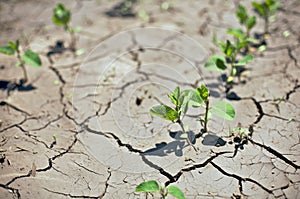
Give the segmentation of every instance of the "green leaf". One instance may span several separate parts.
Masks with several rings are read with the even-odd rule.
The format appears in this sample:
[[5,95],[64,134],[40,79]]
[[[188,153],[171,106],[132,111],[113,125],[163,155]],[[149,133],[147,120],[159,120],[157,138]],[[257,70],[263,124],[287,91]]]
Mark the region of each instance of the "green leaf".
[[71,14],[70,11],[65,8],[63,4],[59,3],[58,3],[53,11],[53,18],[52,16],[53,23],[59,26],[66,26],[69,22],[71,18]]
[[209,91],[205,85],[201,85],[198,89],[197,87],[197,90],[200,96],[203,100],[203,101],[207,101],[209,96]]
[[195,90],[189,89],[191,90],[185,90],[181,92],[180,99],[182,106],[184,106],[184,103],[185,97],[188,101],[188,106],[197,107],[201,106],[201,105],[203,102],[202,98],[201,98],[199,93]]
[[243,24],[245,23],[248,18],[248,15],[245,7],[241,5],[239,5],[237,10],[236,14],[238,18],[240,23]]
[[223,51],[227,57],[231,57],[231,56],[234,52],[236,50],[233,44],[228,40],[226,42],[226,46],[225,51]]
[[179,117],[179,116],[178,112],[173,109],[170,107],[166,105],[155,105],[157,106],[153,106],[150,110],[150,114],[154,116],[160,117],[166,120],[176,121]]
[[258,2],[252,2],[252,6],[256,9],[261,16],[266,16],[266,12],[264,7],[263,4],[259,4]]
[[15,51],[12,47],[8,46],[1,46],[0,49],[0,53],[8,55],[12,55],[16,52]]
[[40,58],[38,54],[30,50],[27,50],[23,56],[22,57],[22,61],[23,61],[31,66],[36,67],[40,67],[42,63],[41,62]]
[[172,93],[168,94],[168,96],[171,101],[176,107],[180,107],[179,97],[180,95],[180,88],[178,86],[174,89],[174,93]]
[[246,36],[246,34],[240,29],[228,29],[227,32],[227,34],[229,34],[237,38],[245,38]]
[[215,56],[211,56],[207,61],[204,66],[207,70],[222,71],[226,69],[228,67],[225,65],[226,61],[225,57],[216,55]]
[[136,187],[135,192],[158,192],[160,190],[159,185],[156,181],[152,180],[148,181],[147,181],[140,184]]
[[239,60],[239,62],[234,64],[234,66],[242,66],[247,64],[251,61],[253,60],[253,56],[248,54],[249,55],[244,56],[243,58]]
[[254,16],[250,17],[246,22],[246,26],[248,30],[251,30],[254,26],[256,23],[256,17]]
[[174,186],[169,186],[168,189],[168,194],[172,195],[173,196],[178,199],[185,199],[185,197],[183,193],[178,187]]
[[235,116],[235,110],[233,106],[230,103],[221,101],[216,101],[213,105],[210,111],[211,111],[211,113],[220,117],[226,120],[233,120]]
[[8,42],[8,45],[16,51],[18,50],[19,44],[18,40],[17,39],[16,43],[15,43],[11,41]]

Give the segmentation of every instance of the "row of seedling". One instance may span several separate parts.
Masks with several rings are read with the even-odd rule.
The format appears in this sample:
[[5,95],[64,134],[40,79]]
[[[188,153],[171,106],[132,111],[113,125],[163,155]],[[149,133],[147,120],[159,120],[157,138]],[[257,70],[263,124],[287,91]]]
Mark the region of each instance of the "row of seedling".
[[224,42],[216,39],[214,39],[216,43],[220,46],[223,55],[215,55],[210,57],[206,62],[204,67],[208,70],[212,70],[222,72],[227,69],[230,69],[226,76],[226,80],[227,92],[234,82],[235,78],[238,78],[238,82],[240,82],[240,77],[244,67],[251,61],[253,60],[253,47],[258,47],[258,49],[262,51],[266,48],[266,44],[265,40],[268,36],[269,32],[269,25],[270,21],[274,19],[275,13],[279,6],[278,0],[266,0],[262,3],[252,2],[253,9],[264,19],[264,32],[262,35],[262,40],[254,36],[251,36],[251,31],[256,24],[256,16],[249,16],[247,9],[243,6],[239,5],[236,12],[236,17],[237,17],[242,28],[227,29],[227,34],[233,37],[233,41],[228,39]]
[[[204,110],[204,116],[197,118],[203,128],[198,131],[202,134],[208,131],[208,122],[213,114],[227,120],[233,120],[235,116],[235,109],[230,103],[222,101],[217,101],[210,105],[209,92],[208,88],[204,85],[202,85],[196,89],[185,90],[181,91],[179,87],[175,88],[174,92],[168,95],[173,107],[164,104],[153,106],[150,110],[150,114],[178,124],[182,130],[182,137],[186,139],[188,143],[193,149],[197,151],[189,139],[183,123],[183,119],[187,112],[188,108],[200,108]],[[251,31],[256,23],[256,16],[249,16],[247,11],[244,6],[239,5],[237,10],[236,15],[243,29],[228,29],[226,33],[234,37],[234,41],[226,40],[226,42],[216,41],[220,47],[223,54],[222,56],[216,55],[210,57],[205,64],[205,68],[209,70],[222,71],[229,69],[229,72],[226,76],[226,86],[231,86],[236,78],[240,81],[241,68],[253,60],[253,56],[251,53],[250,47],[254,46],[257,38],[251,37]],[[136,188],[135,192],[159,193],[162,199],[166,198],[168,194],[178,199],[186,199],[183,193],[177,186],[169,186],[167,187],[163,184],[159,185],[156,181],[152,180],[139,184]],[[264,28],[263,39],[267,39],[269,32],[269,21],[274,15],[279,6],[278,0],[266,0],[262,3],[252,2],[252,5],[255,10],[264,20],[265,25]],[[248,136],[252,132],[239,126],[229,130],[230,135],[234,137],[233,142],[235,142],[237,147],[242,147],[247,142]],[[265,48],[264,44],[261,49]]]

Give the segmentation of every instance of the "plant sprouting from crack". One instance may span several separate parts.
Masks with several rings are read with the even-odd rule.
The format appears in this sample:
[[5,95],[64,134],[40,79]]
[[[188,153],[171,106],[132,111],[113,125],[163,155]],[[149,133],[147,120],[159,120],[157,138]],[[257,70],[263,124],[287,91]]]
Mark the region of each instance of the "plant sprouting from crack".
[[71,38],[70,46],[69,47],[72,52],[75,52],[76,50],[76,40],[75,33],[80,31],[80,28],[78,27],[71,27],[70,24],[71,18],[71,14],[70,10],[66,9],[64,5],[60,3],[59,2],[53,10],[53,13],[52,20],[55,25],[59,26],[63,26],[65,31],[69,33]]
[[[208,88],[205,85],[201,85],[200,87],[196,89],[196,90],[199,95],[201,99],[197,104],[201,104],[202,107],[204,103],[205,112],[203,118],[200,117],[199,120],[200,122],[203,127],[203,133],[207,132],[208,130],[208,122],[211,116],[211,115],[215,115],[229,121],[233,120],[235,116],[235,110],[233,106],[230,103],[222,101],[215,101],[211,107],[210,105],[209,92]],[[196,103],[195,102],[192,106],[197,107]],[[197,99],[196,97],[193,99]]]
[[257,2],[252,2],[252,5],[253,7],[264,20],[264,32],[265,36],[268,35],[269,31],[269,25],[270,21],[274,20],[274,18],[271,18],[275,16],[276,12],[279,7],[279,1],[277,0],[263,0],[265,1],[261,3]]
[[26,69],[25,64],[27,64],[33,67],[40,67],[42,64],[41,60],[38,54],[35,52],[29,49],[24,52],[23,51],[20,45],[19,40],[16,40],[16,42],[9,41],[7,46],[1,46],[0,49],[0,53],[7,55],[11,55],[11,56],[15,55],[17,59],[18,63],[17,61],[16,66],[18,66],[22,68],[24,77],[20,82],[21,85],[25,83],[29,80],[28,74]]
[[184,127],[184,125],[182,121],[187,111],[189,102],[195,101],[198,102],[202,102],[201,98],[197,94],[194,90],[185,90],[181,92],[179,87],[176,87],[173,93],[169,94],[168,95],[168,96],[172,103],[176,107],[172,108],[164,104],[160,105],[153,106],[150,110],[150,114],[154,116],[157,116],[166,120],[174,122],[179,124],[182,130],[182,137],[186,139],[189,145],[193,147],[195,151],[197,151],[196,149],[190,141]]
[[176,198],[179,199],[185,199],[185,197],[182,191],[176,186],[171,185],[166,187],[165,186],[164,184],[159,185],[156,180],[151,180],[149,181],[143,182],[136,187],[135,192],[139,192],[154,193],[159,193],[161,197],[161,199],[166,199],[167,197],[167,195],[171,195]]
[[237,127],[233,128],[234,129],[229,129],[229,137],[233,138],[231,139],[233,140],[229,142],[230,144],[234,143],[236,147],[236,148],[240,148],[243,149],[243,145],[248,143],[249,136],[251,136],[251,132],[247,129],[240,126],[242,125],[239,123],[238,123]]

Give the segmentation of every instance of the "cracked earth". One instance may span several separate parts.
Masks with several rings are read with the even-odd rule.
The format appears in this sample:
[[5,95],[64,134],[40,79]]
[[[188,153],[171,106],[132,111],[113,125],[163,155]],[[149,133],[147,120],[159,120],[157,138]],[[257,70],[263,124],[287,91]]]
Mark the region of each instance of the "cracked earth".
[[[85,54],[76,57],[66,49],[55,53],[51,52],[59,40],[67,47],[70,36],[51,22],[52,11],[57,1],[0,1],[1,46],[18,37],[25,47],[29,47],[41,55],[43,66],[38,69],[27,67],[30,78],[28,87],[7,87],[22,78],[22,74],[11,57],[0,55],[0,79],[1,83],[0,98],[0,198],[154,198],[159,196],[134,192],[136,186],[145,180],[156,180],[167,185],[176,185],[182,190],[187,198],[300,198],[300,81],[300,33],[300,1],[281,1],[276,21],[271,24],[267,51],[254,53],[255,60],[247,66],[247,76],[243,77],[244,82],[236,85],[226,94],[224,85],[218,73],[205,71],[202,66],[209,55],[220,53],[212,41],[213,33],[221,39],[226,38],[226,28],[240,27],[234,13],[238,2],[249,6],[251,1],[172,1],[171,7],[167,12],[160,9],[160,1],[140,1],[133,6],[132,12],[124,16],[115,9],[120,1],[75,1],[67,0],[63,2],[72,12],[72,25],[80,26],[82,30],[77,35],[77,48],[84,49]],[[169,103],[166,94],[172,91],[177,85],[183,88],[195,88],[204,83],[210,88],[212,100],[220,99],[230,101],[236,109],[236,119],[230,123],[214,117],[209,125],[209,132],[204,134],[199,133],[200,125],[194,118],[203,112],[191,111],[183,121],[189,125],[188,134],[198,152],[193,151],[185,140],[180,138],[180,127],[150,116],[149,110],[154,104]],[[240,125],[252,132],[245,143],[232,144],[228,129]],[[149,14],[148,22],[134,14],[143,9]],[[258,33],[263,30],[263,22],[259,19],[254,31]],[[282,34],[287,30],[291,33],[287,38]]]

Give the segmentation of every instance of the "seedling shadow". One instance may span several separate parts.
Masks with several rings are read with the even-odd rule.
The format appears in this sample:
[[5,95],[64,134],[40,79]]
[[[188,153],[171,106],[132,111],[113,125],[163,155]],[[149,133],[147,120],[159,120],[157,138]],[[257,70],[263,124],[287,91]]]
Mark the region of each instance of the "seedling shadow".
[[215,146],[217,147],[224,146],[226,143],[227,142],[220,137],[213,134],[207,134],[204,138],[202,142],[203,145],[210,146]]
[[[189,145],[184,146],[186,142],[186,139],[181,137],[182,133],[183,132],[180,131],[176,132],[170,132],[170,136],[176,140],[169,143],[163,142],[155,144],[155,147],[147,150],[143,153],[144,155],[159,156],[164,157],[162,156],[167,156],[168,154],[175,153],[175,155],[179,157],[183,156],[183,148],[189,146]],[[191,142],[191,143],[195,144],[196,140],[196,138],[195,134],[191,131],[190,131],[186,133],[188,134],[188,138]]]
[[77,50],[72,48],[67,48],[64,46],[64,42],[60,40],[58,40],[54,46],[49,46],[49,50],[50,49],[48,53],[47,52],[47,57],[50,63],[52,64],[54,63],[52,59],[52,56],[58,54],[62,54],[67,51],[71,51],[73,53]]
[[137,0],[125,0],[119,3],[109,10],[105,12],[106,15],[110,17],[116,17],[131,18],[136,16],[136,14],[133,10],[133,7],[136,2],[137,4]]
[[5,90],[7,91],[7,95],[9,96],[11,91],[17,90],[22,92],[26,92],[31,91],[36,89],[36,87],[31,84],[25,84],[24,80],[22,79],[18,81],[20,82],[13,81],[1,80],[0,81],[0,90]]

